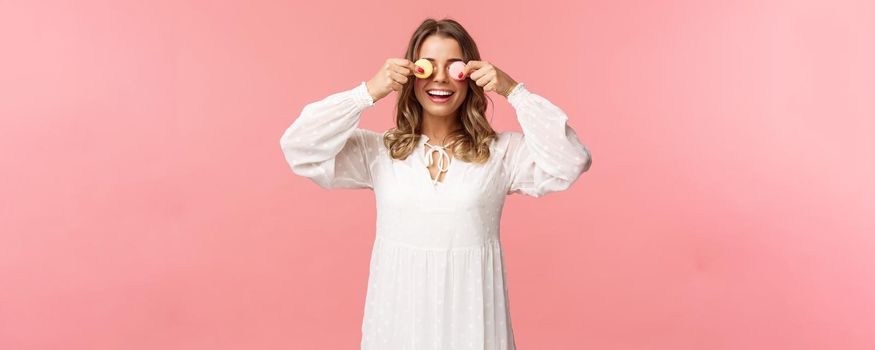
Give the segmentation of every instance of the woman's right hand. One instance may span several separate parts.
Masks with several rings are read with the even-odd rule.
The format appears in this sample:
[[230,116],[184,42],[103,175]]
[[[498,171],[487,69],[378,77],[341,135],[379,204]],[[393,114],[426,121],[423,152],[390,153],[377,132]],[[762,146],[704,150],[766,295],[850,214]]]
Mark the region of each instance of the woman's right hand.
[[413,62],[403,58],[389,58],[377,73],[366,83],[368,92],[372,97],[375,102],[384,97],[393,91],[400,91],[404,84],[408,83],[408,77],[412,75],[415,68]]

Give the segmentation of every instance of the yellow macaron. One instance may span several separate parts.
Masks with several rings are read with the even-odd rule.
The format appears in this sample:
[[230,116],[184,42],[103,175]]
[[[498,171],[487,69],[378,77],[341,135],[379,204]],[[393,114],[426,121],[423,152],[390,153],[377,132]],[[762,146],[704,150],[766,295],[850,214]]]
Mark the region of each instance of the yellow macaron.
[[413,63],[418,68],[414,73],[415,76],[419,78],[428,78],[432,74],[433,70],[433,66],[429,60],[425,59],[420,59]]

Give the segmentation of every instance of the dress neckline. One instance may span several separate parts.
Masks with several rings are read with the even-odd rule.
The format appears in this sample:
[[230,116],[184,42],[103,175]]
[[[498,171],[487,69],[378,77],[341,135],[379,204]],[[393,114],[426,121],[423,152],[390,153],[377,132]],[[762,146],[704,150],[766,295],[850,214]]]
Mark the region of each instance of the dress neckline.
[[[417,150],[419,154],[419,158],[424,166],[426,175],[428,176],[434,188],[444,187],[449,176],[449,170],[453,168],[456,161],[455,157],[451,156],[445,151],[448,146],[452,145],[452,142],[444,145],[435,145],[428,142],[430,139],[426,134],[420,134]],[[431,173],[428,167],[435,162],[432,154],[436,152],[438,153],[437,167],[438,171],[436,177],[432,177]],[[438,181],[442,173],[444,174],[444,181]],[[427,147],[428,151],[422,151]]]

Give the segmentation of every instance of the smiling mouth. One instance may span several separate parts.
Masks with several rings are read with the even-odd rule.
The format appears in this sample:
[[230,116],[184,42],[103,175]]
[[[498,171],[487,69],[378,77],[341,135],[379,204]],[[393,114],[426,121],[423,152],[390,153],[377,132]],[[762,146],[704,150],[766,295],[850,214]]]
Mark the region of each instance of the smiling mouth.
[[436,103],[443,103],[447,102],[454,93],[453,91],[445,90],[434,89],[426,91],[430,100]]

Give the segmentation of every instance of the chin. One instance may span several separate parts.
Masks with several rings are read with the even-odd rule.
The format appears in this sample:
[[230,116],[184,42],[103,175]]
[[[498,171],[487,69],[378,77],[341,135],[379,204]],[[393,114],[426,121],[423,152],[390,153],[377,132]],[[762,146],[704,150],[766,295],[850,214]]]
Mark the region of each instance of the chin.
[[448,117],[455,116],[457,111],[461,106],[463,101],[452,101],[445,105],[437,105],[425,96],[425,100],[421,99],[418,99],[420,104],[423,108],[423,111],[433,116],[438,117]]
[[427,112],[431,115],[438,117],[449,117],[454,115],[457,109],[450,109],[449,107],[445,108],[430,108],[426,107],[425,110]]

